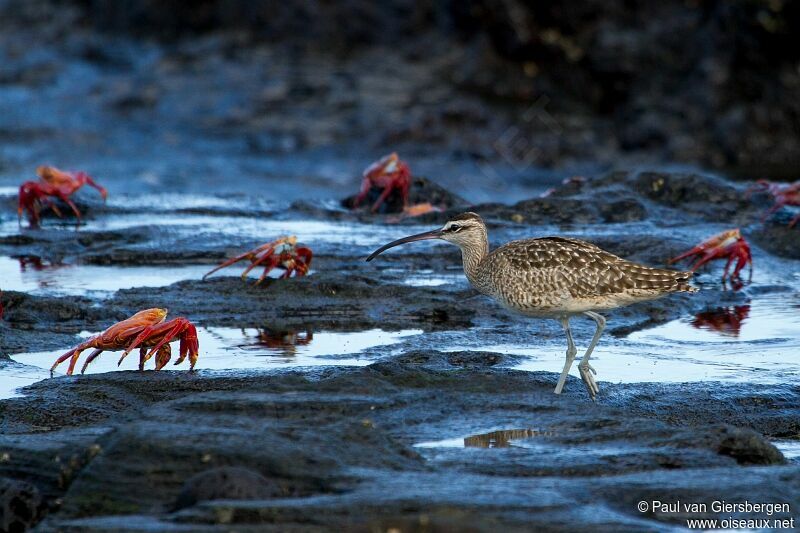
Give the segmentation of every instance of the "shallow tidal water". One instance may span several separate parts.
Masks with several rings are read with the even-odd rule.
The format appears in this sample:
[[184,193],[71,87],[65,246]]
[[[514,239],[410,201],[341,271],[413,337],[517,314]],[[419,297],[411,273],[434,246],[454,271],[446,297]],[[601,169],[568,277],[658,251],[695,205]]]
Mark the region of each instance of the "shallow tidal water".
[[[217,327],[201,328],[197,329],[201,352],[195,370],[262,370],[266,369],[340,365],[351,366],[364,366],[374,361],[375,357],[365,351],[379,351],[414,336],[422,334],[422,330],[409,330],[390,332],[376,329],[354,332],[272,331],[250,328],[243,329]],[[50,377],[50,367],[60,355],[71,348],[66,346],[63,351],[47,351],[15,354],[10,357],[17,365],[10,365],[0,371],[0,398],[12,397],[17,394],[16,389]],[[134,350],[118,365],[121,352],[104,352],[87,367],[86,374],[96,374],[121,370],[136,370],[138,366],[138,350]],[[173,364],[177,358],[177,344],[173,344],[173,359],[165,369],[187,370],[189,365],[187,360],[177,367]],[[86,358],[92,350],[88,349],[81,355],[74,372],[79,373]],[[64,375],[70,361],[65,361],[56,370],[54,375]],[[145,366],[145,370],[152,370],[154,362],[152,358]],[[89,338],[97,332],[83,332],[80,337]]]
[[[742,303],[712,308],[617,339],[606,333],[591,358],[601,383],[721,381],[726,382],[778,383],[795,379],[800,372],[800,274],[796,264],[755,251],[757,270],[755,281],[744,290],[782,283],[782,291],[756,290]],[[423,336],[421,331],[284,332],[280,338],[254,342],[263,332],[218,328],[200,328],[201,354],[197,369],[229,370],[330,365],[365,365],[387,354],[378,348],[402,341],[407,349],[423,349],[434,344],[439,351],[488,351],[519,356],[516,370],[559,372],[563,366],[565,346],[559,335],[544,342],[519,335],[512,343],[480,341],[470,335],[437,332]],[[220,214],[177,213],[152,215],[123,213],[102,215],[77,228],[48,219],[44,231],[83,232],[124,230],[156,224],[165,227],[164,247],[179,246],[188,239],[259,241],[291,233],[321,253],[364,256],[381,244],[405,235],[430,229],[428,225],[396,225],[298,219],[289,220],[225,214],[225,208],[239,201],[217,196],[191,195],[182,205],[187,208],[221,210]],[[58,264],[43,262],[37,258],[0,256],[0,288],[46,296],[83,296],[96,299],[98,305],[119,290],[135,287],[161,287],[183,280],[200,280],[214,263],[124,266],[83,264],[72,258]],[[9,354],[16,363],[0,368],[0,396],[11,396],[18,387],[49,377],[50,363],[71,346],[64,346],[62,351]],[[621,233],[637,234],[654,230],[647,222],[637,222],[582,228],[548,226],[534,229],[509,226],[493,234],[494,243],[527,236],[561,233],[590,239]],[[468,286],[461,270],[411,269],[396,266],[382,271],[413,287]],[[114,353],[105,353],[87,370],[92,373],[118,370]],[[0,225],[0,236],[23,234],[36,235],[39,230],[20,229],[15,219],[7,218]],[[675,228],[689,240],[697,240],[711,230],[706,225]],[[718,284],[719,269],[717,264],[697,279],[700,284]],[[150,199],[156,208],[165,209],[177,196],[161,194]],[[579,357],[589,340],[585,335],[576,335]],[[239,275],[244,263],[214,275]],[[136,357],[131,355],[119,369],[136,369]],[[414,252],[424,252],[435,243],[415,243]],[[272,201],[257,205],[264,210],[280,209]],[[112,200],[121,206],[128,201],[124,198]],[[258,277],[257,268],[249,274]],[[577,363],[571,373],[577,376]],[[391,253],[408,252],[401,248]]]

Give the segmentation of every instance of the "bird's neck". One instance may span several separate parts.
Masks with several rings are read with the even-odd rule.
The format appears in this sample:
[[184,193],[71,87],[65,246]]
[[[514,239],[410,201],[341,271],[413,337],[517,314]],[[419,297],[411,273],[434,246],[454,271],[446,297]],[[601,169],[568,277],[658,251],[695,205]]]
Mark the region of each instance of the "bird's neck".
[[488,237],[484,235],[482,239],[473,243],[470,243],[461,247],[463,267],[466,275],[470,282],[475,286],[479,277],[478,273],[480,265],[483,260],[489,253],[489,248]]

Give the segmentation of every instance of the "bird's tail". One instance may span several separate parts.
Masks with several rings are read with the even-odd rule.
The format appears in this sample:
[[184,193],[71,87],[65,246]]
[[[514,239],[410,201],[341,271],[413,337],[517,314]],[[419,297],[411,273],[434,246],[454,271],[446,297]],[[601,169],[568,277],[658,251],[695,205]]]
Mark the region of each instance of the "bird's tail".
[[656,291],[661,293],[674,292],[687,292],[691,293],[698,292],[698,288],[691,285],[690,282],[694,274],[692,271],[678,271],[648,267],[641,265],[631,264],[630,273],[635,288],[647,291]]

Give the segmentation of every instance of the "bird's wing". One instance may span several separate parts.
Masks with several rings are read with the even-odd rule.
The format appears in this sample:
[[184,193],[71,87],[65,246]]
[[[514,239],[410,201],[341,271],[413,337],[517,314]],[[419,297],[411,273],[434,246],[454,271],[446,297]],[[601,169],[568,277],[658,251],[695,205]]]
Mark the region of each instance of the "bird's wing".
[[611,295],[633,290],[654,290],[673,286],[684,273],[652,268],[625,260],[590,243],[576,239],[557,237],[546,237],[511,242],[495,250],[490,256],[487,266],[493,270],[520,280],[531,288],[546,291],[568,292],[574,298],[586,298]]

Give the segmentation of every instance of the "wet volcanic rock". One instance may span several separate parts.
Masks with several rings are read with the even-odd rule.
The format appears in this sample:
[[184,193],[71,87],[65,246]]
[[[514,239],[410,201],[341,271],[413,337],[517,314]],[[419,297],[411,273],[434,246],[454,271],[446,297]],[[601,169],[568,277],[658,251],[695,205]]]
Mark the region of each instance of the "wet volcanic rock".
[[[719,426],[746,396],[778,392],[797,406],[797,391],[790,387],[739,386],[706,405],[693,403],[694,391],[679,385],[637,385],[638,392],[658,394],[669,413],[691,403],[718,422],[713,427],[679,420],[666,422],[658,412],[636,414],[641,398],[627,394],[631,387],[603,383],[599,405],[591,405],[579,380],[570,376],[563,396],[551,393],[556,374],[519,372],[471,364],[465,369],[460,354],[448,354],[456,366],[447,366],[436,352],[410,363],[386,361],[363,368],[324,369],[313,374],[256,372],[233,377],[204,372],[126,372],[47,380],[27,388],[27,397],[5,401],[0,417],[0,448],[10,459],[0,463],[0,475],[18,477],[24,465],[39,465],[26,476],[46,494],[52,508],[42,530],[125,528],[127,523],[190,524],[229,528],[232,523],[243,525],[269,524],[284,529],[301,524],[311,528],[425,520],[486,531],[498,522],[517,528],[551,524],[553,519],[574,524],[574,505],[591,501],[598,511],[580,520],[613,528],[641,529],[648,521],[633,507],[621,509],[616,495],[623,490],[645,495],[655,489],[731,501],[746,482],[758,496],[797,505],[794,488],[799,466],[783,464],[783,457],[753,431]],[[509,448],[414,447],[414,443],[481,434],[500,420],[505,428],[535,428],[540,431],[518,431]],[[71,462],[68,476],[53,459],[53,445],[88,454]],[[474,514],[491,508],[492,522],[472,521]],[[41,412],[44,405],[49,420],[43,434]],[[714,484],[707,484],[709,468],[714,470]],[[744,468],[739,463],[776,465]],[[489,355],[470,355],[474,362]]]

